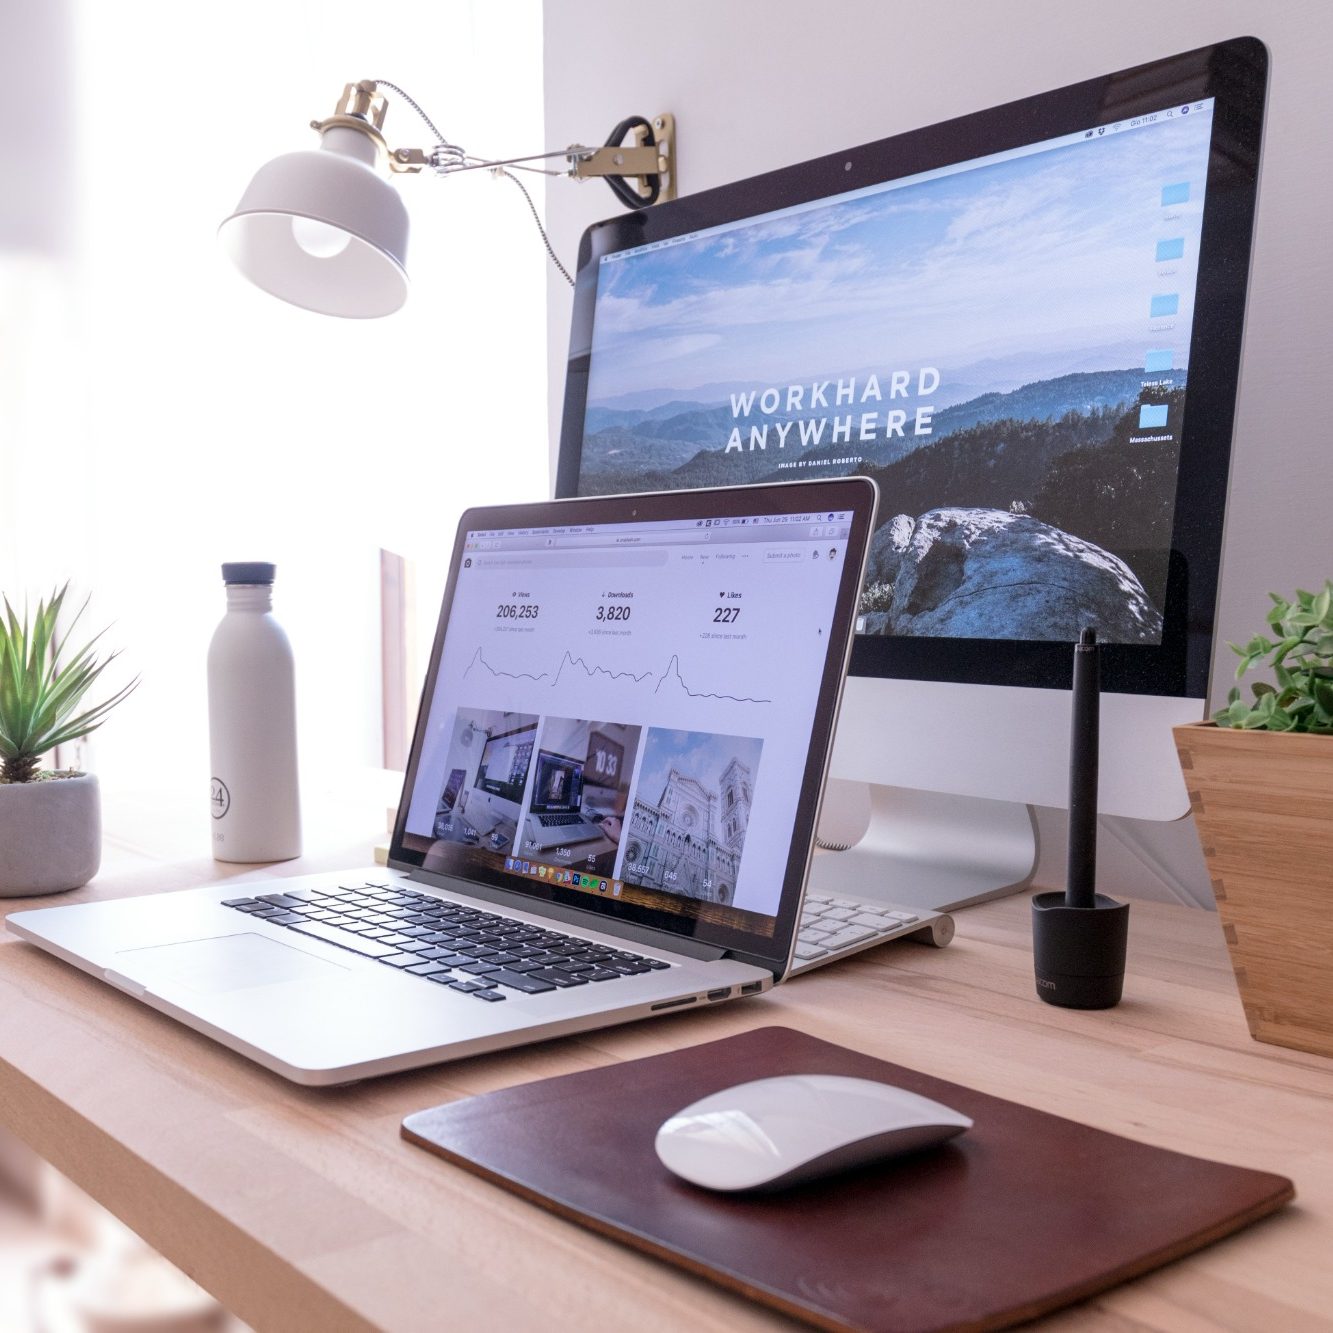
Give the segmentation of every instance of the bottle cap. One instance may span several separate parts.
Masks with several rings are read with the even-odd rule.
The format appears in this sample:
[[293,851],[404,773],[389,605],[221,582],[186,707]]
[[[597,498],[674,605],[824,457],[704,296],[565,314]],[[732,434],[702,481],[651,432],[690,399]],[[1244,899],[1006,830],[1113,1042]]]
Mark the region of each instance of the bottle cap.
[[274,583],[276,568],[275,564],[264,562],[229,562],[221,565],[224,584],[270,585]]

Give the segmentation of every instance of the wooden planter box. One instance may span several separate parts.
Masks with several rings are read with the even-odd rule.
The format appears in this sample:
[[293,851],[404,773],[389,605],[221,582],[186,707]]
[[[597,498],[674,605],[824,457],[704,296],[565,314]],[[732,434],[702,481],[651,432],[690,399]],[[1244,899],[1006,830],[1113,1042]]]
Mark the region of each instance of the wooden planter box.
[[1333,1057],[1333,737],[1237,730],[1198,723],[1174,727],[1177,750],[1251,1035],[1256,1039]]

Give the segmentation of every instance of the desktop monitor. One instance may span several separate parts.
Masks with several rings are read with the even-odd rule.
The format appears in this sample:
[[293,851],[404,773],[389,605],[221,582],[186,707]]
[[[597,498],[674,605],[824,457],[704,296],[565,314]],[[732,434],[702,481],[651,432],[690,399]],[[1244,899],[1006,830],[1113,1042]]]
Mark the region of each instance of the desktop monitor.
[[533,721],[510,731],[491,736],[485,741],[474,785],[479,790],[510,803],[516,808],[522,802],[537,724]]
[[1238,38],[707,191],[589,227],[580,248],[556,494],[564,496],[867,473],[882,495],[831,773],[871,784],[871,829],[857,850],[819,859],[817,874],[909,905],[955,907],[1026,882],[1037,855],[1030,806],[1066,804],[1071,643],[1089,626],[1103,644],[1102,811],[1170,820],[1189,810],[1169,728],[1205,713],[1267,72],[1266,50],[1255,38]]

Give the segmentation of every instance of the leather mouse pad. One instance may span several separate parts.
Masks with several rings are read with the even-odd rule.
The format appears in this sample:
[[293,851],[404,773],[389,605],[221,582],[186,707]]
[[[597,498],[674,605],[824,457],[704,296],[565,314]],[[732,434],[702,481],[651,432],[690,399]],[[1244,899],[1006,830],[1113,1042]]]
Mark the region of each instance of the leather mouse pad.
[[[1178,1258],[1277,1210],[1295,1196],[1291,1182],[1279,1176],[1208,1161],[1142,1144],[882,1061],[783,1027],[765,1027],[720,1041],[472,1097],[411,1115],[401,1126],[406,1139],[569,1219],[821,1328],[914,1332],[1000,1328],[1048,1313]],[[837,1074],[880,1080],[939,1101],[975,1119],[974,1129],[942,1147],[766,1196],[723,1196],[688,1184],[667,1173],[653,1152],[656,1129],[669,1115],[710,1092],[752,1079],[795,1073]]]

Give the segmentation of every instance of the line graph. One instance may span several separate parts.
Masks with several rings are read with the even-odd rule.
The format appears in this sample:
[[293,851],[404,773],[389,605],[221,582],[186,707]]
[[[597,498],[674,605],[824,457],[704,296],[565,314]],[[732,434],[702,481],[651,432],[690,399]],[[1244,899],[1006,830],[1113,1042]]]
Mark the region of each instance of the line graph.
[[648,670],[643,672],[617,671],[590,662],[566,649],[555,672],[511,672],[496,667],[487,661],[482,649],[478,647],[463,674],[465,680],[478,666],[496,678],[531,681],[535,683],[546,683],[550,689],[558,686],[566,670],[580,669],[589,679],[604,677],[612,681],[626,680],[638,685],[655,680],[651,693],[658,694],[667,683],[673,680],[688,697],[746,704],[772,704],[772,699],[692,689],[682,674],[678,655],[673,653],[666,667],[661,671]]

